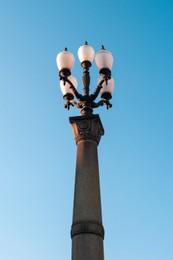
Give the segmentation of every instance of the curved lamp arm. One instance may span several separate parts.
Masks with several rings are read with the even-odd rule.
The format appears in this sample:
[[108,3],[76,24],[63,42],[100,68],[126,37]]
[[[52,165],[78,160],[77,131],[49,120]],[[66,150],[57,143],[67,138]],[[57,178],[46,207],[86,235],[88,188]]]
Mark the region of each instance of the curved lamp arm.
[[90,99],[93,101],[98,97],[100,90],[102,87],[103,82],[104,84],[105,79],[102,79],[98,84],[94,92],[92,92],[94,93],[90,95]]
[[78,108],[82,108],[81,107],[78,103],[73,100],[67,100],[66,105],[65,103],[64,108],[67,108],[69,111],[70,107],[70,106],[74,106]]
[[82,100],[83,96],[78,92],[71,81],[65,76],[60,75],[60,80],[63,80],[65,85],[65,82],[69,83],[70,87],[72,90],[74,95],[78,100]]
[[81,108],[80,104],[74,101],[75,100],[70,100],[71,105],[77,107],[77,108]]
[[101,100],[98,102],[93,104],[93,108],[97,108],[104,105],[104,104],[103,100]]
[[103,103],[105,104],[107,109],[111,108],[112,106],[112,104],[108,101],[110,100],[107,100],[103,99]]

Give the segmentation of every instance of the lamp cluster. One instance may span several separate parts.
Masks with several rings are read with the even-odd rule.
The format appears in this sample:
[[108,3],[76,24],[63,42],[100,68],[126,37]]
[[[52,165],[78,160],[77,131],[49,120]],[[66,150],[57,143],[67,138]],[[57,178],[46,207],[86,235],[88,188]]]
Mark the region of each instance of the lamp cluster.
[[[112,98],[112,94],[114,87],[114,81],[111,77],[111,71],[113,64],[113,57],[110,51],[105,50],[103,46],[100,51],[95,54],[94,49],[86,43],[80,47],[78,51],[78,56],[81,63],[83,70],[82,83],[83,81],[83,95],[77,91],[77,86],[78,84],[76,78],[71,75],[71,71],[74,65],[75,60],[73,54],[66,49],[58,54],[56,59],[58,70],[59,68],[60,87],[63,94],[63,97],[66,101],[65,108],[69,109],[71,105],[81,109],[81,114],[84,115],[88,114],[92,114],[94,108],[96,108],[105,104],[108,110],[113,105],[108,101]],[[95,56],[95,62],[100,74],[97,86],[95,90],[92,94],[89,93],[90,79],[89,69],[91,66]],[[101,96],[101,100],[98,102],[94,102],[98,96],[100,92]],[[73,101],[75,97],[79,102]]]

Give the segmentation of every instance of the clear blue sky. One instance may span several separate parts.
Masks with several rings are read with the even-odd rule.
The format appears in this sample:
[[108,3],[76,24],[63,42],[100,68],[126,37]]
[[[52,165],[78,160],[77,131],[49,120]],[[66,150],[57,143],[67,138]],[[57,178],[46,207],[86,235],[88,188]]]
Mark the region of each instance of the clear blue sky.
[[[77,55],[77,49],[87,40],[97,52],[102,44],[113,53],[115,62],[112,73],[116,86],[112,100],[113,106],[108,112],[104,107],[98,109],[106,133],[99,146],[100,176],[104,227],[106,231],[105,242],[105,260],[173,260],[173,88],[173,0],[151,0],[141,1],[135,0],[79,1],[42,1],[0,0],[0,147],[0,260],[65,260],[71,258],[71,247],[70,230],[72,216],[76,147],[68,120],[68,116],[79,115],[79,110],[72,108],[69,112],[62,107],[64,103],[59,87],[58,72],[55,61],[56,55],[66,47],[74,53],[76,61],[72,74],[78,78],[79,87],[82,91],[81,80],[82,71]],[[91,89],[94,89],[99,75],[94,63],[91,69]]]

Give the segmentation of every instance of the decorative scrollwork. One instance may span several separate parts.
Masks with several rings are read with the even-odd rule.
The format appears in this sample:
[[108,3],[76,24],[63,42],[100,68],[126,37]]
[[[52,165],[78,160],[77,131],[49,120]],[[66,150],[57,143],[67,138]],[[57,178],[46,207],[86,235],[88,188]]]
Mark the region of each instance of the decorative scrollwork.
[[[107,83],[108,79],[110,79],[110,71],[107,76],[103,74],[101,79],[96,88],[92,94],[89,94],[90,77],[89,70],[90,64],[86,63],[85,62],[82,66],[84,70],[82,79],[84,88],[84,93],[83,95],[79,93],[73,84],[69,79],[68,77],[70,73],[67,69],[60,71],[59,75],[60,79],[64,82],[64,86],[67,82],[68,83],[70,87],[70,89],[72,93],[68,93],[64,95],[64,99],[66,100],[64,107],[68,109],[69,111],[70,107],[70,106],[74,106],[80,109],[81,109],[81,114],[84,115],[88,115],[92,114],[94,108],[98,108],[100,106],[106,105],[107,110],[108,109],[112,107],[112,105],[109,101],[112,97],[110,93],[102,98],[99,102],[95,102],[95,101],[99,94],[102,87],[103,83]],[[77,102],[73,100],[75,98],[79,101]]]
[[98,144],[102,135],[104,134],[104,130],[102,124],[98,115],[90,115],[92,116],[78,117],[70,117],[70,121],[74,135],[75,140],[77,144],[82,140],[91,140],[97,143]]

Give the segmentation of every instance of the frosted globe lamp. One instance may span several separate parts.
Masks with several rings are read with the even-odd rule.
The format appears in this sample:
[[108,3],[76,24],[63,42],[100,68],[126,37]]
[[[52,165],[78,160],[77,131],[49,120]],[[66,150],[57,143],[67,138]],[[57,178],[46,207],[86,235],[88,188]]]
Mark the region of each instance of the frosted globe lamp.
[[65,48],[65,50],[59,53],[57,56],[56,60],[58,69],[61,71],[61,70],[66,69],[70,71],[71,71],[74,65],[74,61],[75,61],[73,54],[71,52],[67,51],[67,48]]
[[95,58],[95,62],[98,69],[100,72],[103,69],[107,69],[111,70],[113,65],[113,58],[112,53],[104,49],[103,45],[102,48],[99,52],[96,53]]
[[85,44],[81,46],[78,50],[78,56],[81,63],[82,64],[84,62],[89,61],[91,64],[94,58],[94,55],[95,53],[93,48],[87,44],[87,41]]
[[[74,93],[70,87],[71,87],[70,83],[66,81],[65,82],[62,80],[60,80],[60,86],[64,99],[72,100],[74,97]],[[70,75],[70,76],[67,77],[67,81],[68,80],[72,83],[75,88],[77,88],[78,83],[77,82],[76,78]]]
[[[107,82],[105,81],[103,82],[102,87],[100,90],[101,97],[104,99],[108,100],[112,98],[112,93],[114,89],[114,81],[112,77],[111,80],[110,78]],[[99,83],[99,82],[104,78],[100,77],[98,80],[98,85]]]

